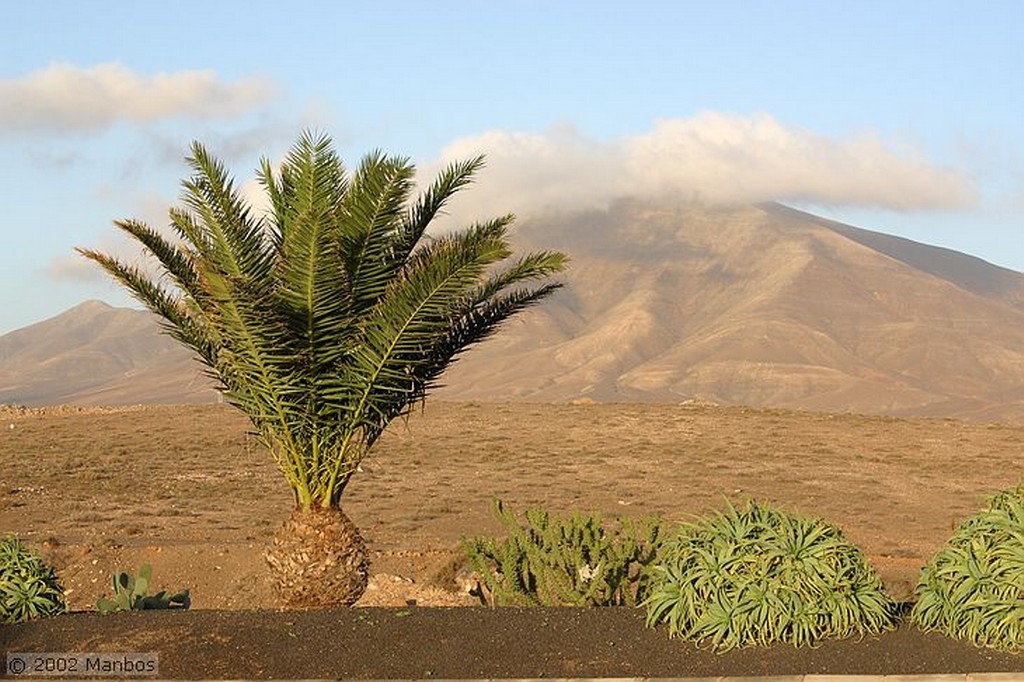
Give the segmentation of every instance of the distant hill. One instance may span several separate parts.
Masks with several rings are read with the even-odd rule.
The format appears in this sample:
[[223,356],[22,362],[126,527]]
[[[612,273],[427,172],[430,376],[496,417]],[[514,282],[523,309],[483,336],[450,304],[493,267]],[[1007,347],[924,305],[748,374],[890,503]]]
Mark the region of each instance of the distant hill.
[[[777,205],[728,208],[619,202],[606,211],[581,212],[522,222],[516,235],[521,248],[558,248],[573,258],[566,288],[542,305],[509,322],[497,335],[468,352],[447,374],[439,398],[486,401],[679,401],[698,399],[721,403],[874,413],[1009,419],[1024,418],[1024,275],[957,252],[845,225]],[[32,405],[55,403],[187,402],[214,399],[200,370],[184,351],[160,334],[151,315],[89,302],[45,322],[0,337],[0,401]]]
[[0,402],[32,406],[54,404],[104,405],[142,403],[187,403],[216,401],[217,397],[201,368],[179,344],[161,333],[155,317],[147,312],[110,306],[98,301],[87,301],[45,321],[0,336]]

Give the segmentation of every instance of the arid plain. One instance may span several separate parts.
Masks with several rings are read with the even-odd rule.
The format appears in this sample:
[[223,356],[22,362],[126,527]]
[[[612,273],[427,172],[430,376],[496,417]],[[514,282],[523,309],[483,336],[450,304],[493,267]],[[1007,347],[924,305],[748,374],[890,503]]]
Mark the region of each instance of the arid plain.
[[276,612],[262,553],[293,502],[269,455],[248,433],[246,418],[223,405],[188,352],[160,334],[151,315],[92,301],[0,338],[0,403],[32,406],[0,408],[0,532],[13,532],[44,552],[61,573],[72,610],[89,610],[109,588],[111,572],[152,564],[155,588],[191,589],[194,609],[187,614],[75,614],[5,630],[25,652],[98,645],[126,651],[158,645],[166,676],[207,677],[654,677],[718,674],[973,672],[1019,670],[1019,658],[1001,657],[908,626],[877,640],[803,652],[788,646],[727,659],[688,646],[685,654],[661,632],[646,630],[639,610],[410,609],[407,604],[450,606],[473,603],[458,558],[461,537],[502,532],[490,511],[495,498],[518,510],[599,511],[607,518],[658,514],[672,523],[750,496],[833,521],[868,555],[896,599],[910,599],[920,569],[966,516],[1024,475],[1024,275],[958,253],[840,224],[774,205],[714,210],[624,202],[599,211],[524,224],[520,247],[569,251],[573,261],[563,290],[466,354],[442,377],[446,385],[407,419],[394,422],[346,491],[346,509],[369,540],[373,580],[360,605],[398,607],[301,614]]
[[[831,520],[868,554],[896,598],[909,598],[919,569],[964,517],[983,504],[985,497],[1024,479],[1024,425],[770,410],[705,405],[428,403],[421,410],[392,425],[347,491],[347,510],[369,540],[374,578],[363,605],[468,604],[473,600],[458,593],[458,545],[461,537],[501,532],[491,515],[491,501],[498,497],[519,510],[539,505],[555,511],[594,510],[610,519],[656,513],[674,522],[750,495]],[[291,511],[289,493],[269,455],[248,435],[246,419],[225,405],[115,408],[3,408],[0,412],[0,527],[41,549],[60,571],[72,610],[91,609],[97,597],[109,591],[110,572],[152,564],[155,587],[192,590],[194,609],[274,608],[261,555],[276,526]]]

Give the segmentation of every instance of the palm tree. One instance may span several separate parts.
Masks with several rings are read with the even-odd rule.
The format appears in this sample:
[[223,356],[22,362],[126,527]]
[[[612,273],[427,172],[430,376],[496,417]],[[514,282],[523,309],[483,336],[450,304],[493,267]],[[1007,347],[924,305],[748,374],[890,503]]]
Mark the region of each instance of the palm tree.
[[165,332],[194,351],[229,402],[247,414],[257,435],[272,454],[294,494],[295,509],[278,531],[266,556],[282,604],[296,608],[355,603],[366,587],[368,568],[366,549],[357,528],[342,510],[343,493],[359,465],[390,422],[421,401],[460,352],[491,334],[502,321],[552,293],[560,284],[549,279],[564,268],[566,257],[558,252],[533,252],[513,260],[506,234],[514,217],[507,215],[433,238],[424,232],[453,195],[468,185],[483,163],[482,156],[448,166],[414,199],[414,166],[406,159],[371,152],[352,173],[345,168],[328,137],[307,132],[300,136],[276,172],[265,158],[256,176],[269,199],[269,210],[261,214],[245,201],[225,169],[200,143],[193,143],[188,161],[194,175],[182,183],[184,206],[169,210],[175,241],[134,219],[114,223],[143,246],[159,273],[86,248],[77,251],[100,265],[161,319]]

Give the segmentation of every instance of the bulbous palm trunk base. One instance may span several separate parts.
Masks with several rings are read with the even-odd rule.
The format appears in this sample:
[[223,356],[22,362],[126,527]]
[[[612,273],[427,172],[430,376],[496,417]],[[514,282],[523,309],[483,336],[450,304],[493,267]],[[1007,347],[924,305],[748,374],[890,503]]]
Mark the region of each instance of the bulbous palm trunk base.
[[369,562],[364,541],[354,523],[339,509],[316,508],[308,513],[298,509],[284,522],[275,535],[272,548],[264,555],[271,570],[272,584],[283,607],[294,609],[312,609],[350,606],[358,600],[365,590],[368,582]]

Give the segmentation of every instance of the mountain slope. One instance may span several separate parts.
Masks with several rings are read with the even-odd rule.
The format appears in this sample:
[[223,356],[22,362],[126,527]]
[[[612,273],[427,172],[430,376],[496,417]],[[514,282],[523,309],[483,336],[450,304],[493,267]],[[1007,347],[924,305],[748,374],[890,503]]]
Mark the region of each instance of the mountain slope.
[[30,405],[73,403],[81,405],[207,402],[216,399],[208,380],[186,350],[161,333],[155,317],[146,312],[114,308],[98,301],[87,301],[53,318],[0,336],[0,402]]
[[452,396],[483,399],[505,386],[524,399],[675,400],[699,397],[718,402],[866,412],[992,416],[1024,415],[1024,276],[965,255],[846,226],[775,205],[729,210],[620,204],[605,213],[568,217],[523,226],[529,246],[574,246],[569,291],[533,312],[500,345],[493,341],[476,349],[448,375]]
[[985,296],[995,297],[1017,307],[1024,307],[1024,280],[1021,273],[994,265],[976,257],[945,248],[923,244],[899,237],[858,228],[807,214],[797,210],[776,204],[762,207],[783,219],[808,222],[825,227],[867,247],[900,261],[916,269],[950,281],[965,290]]
[[[897,414],[1024,418],[1024,276],[963,254],[849,226],[776,205],[715,209],[691,205],[654,205],[623,201],[607,209],[522,222],[517,236],[522,248],[558,248],[573,258],[566,288],[542,305],[509,322],[497,335],[467,352],[446,375],[439,396],[450,399],[560,401],[584,398],[602,401],[677,401],[698,398],[724,403]],[[28,403],[181,402],[212,398],[198,366],[166,337],[157,336],[150,315],[88,303],[42,324],[0,337],[0,402]]]

